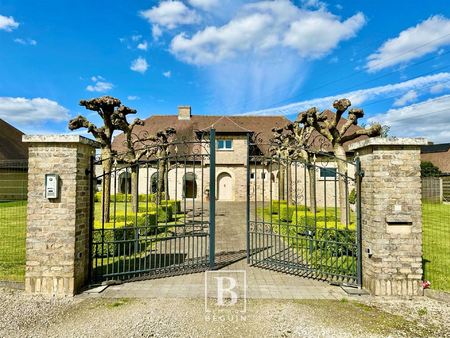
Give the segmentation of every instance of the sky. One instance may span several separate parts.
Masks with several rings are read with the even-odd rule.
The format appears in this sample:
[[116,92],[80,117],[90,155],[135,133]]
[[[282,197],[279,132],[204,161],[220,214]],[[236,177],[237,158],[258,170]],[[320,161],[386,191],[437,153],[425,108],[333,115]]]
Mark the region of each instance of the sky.
[[335,99],[346,97],[365,111],[364,124],[379,122],[391,127],[390,135],[402,137],[425,137],[436,143],[450,142],[450,8],[448,0],[388,0],[330,1],[308,0],[249,1],[239,0],[199,0],[133,1],[1,0],[0,8],[0,117],[28,134],[68,133],[67,123],[70,118],[82,114],[96,124],[102,124],[98,116],[78,105],[80,100],[105,95],[117,97],[126,105],[138,110],[137,117],[146,118],[155,114],[177,114],[177,105],[192,105],[192,114],[223,115],[284,115],[292,120],[302,111],[314,106],[323,109],[330,108]]

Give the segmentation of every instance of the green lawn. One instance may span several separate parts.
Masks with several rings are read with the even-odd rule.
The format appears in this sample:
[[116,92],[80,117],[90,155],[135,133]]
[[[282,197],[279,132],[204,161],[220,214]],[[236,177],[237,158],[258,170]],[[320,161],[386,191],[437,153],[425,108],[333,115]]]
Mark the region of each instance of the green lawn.
[[16,201],[12,202],[0,202],[0,281],[14,281],[21,282],[24,280],[25,268],[25,247],[26,225],[26,201]]
[[424,279],[431,281],[431,288],[434,289],[450,291],[450,205],[428,203],[424,203],[422,208],[423,212],[423,255],[424,271],[425,275]]
[[[433,289],[437,289],[450,291],[450,205],[425,203],[423,205],[423,237],[424,265],[425,279],[431,281]],[[26,201],[17,201],[15,202],[0,202],[0,280],[17,281],[23,281],[25,268],[25,242],[26,220]],[[271,215],[264,209],[265,219],[269,221],[272,216],[272,222],[278,224],[278,215]],[[177,215],[176,220],[168,224],[169,227],[177,224],[183,223],[182,215]],[[95,212],[96,219],[100,219],[100,203],[96,203]],[[123,209],[123,204],[117,203],[118,210]],[[168,236],[168,233],[160,234],[161,237]]]

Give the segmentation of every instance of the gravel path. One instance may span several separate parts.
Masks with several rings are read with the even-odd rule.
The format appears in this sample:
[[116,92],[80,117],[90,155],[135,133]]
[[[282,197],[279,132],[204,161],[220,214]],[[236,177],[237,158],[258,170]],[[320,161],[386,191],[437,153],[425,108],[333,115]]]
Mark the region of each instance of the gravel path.
[[246,316],[239,316],[229,311],[220,316],[205,318],[203,299],[168,299],[164,298],[144,299],[108,299],[97,297],[78,297],[72,300],[50,300],[25,295],[20,291],[3,290],[0,293],[0,337],[231,337],[260,337],[264,336],[281,337],[441,337],[450,336],[450,304],[424,298],[412,301],[404,300],[389,300],[367,297],[362,302],[344,299],[340,301],[326,300],[315,301],[265,300],[249,300]]

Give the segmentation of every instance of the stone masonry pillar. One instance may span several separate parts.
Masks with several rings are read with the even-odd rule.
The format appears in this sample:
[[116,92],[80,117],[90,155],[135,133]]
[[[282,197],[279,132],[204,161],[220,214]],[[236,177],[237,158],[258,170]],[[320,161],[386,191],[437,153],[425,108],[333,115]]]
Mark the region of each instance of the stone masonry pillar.
[[407,296],[422,295],[422,222],[421,199],[420,156],[420,146],[427,144],[425,139],[372,138],[351,144],[350,148],[361,159],[361,167],[364,173],[361,186],[362,244],[362,279],[363,287],[374,295],[387,296]]
[[[27,293],[42,294],[53,296],[73,296],[86,284],[88,276],[89,254],[89,214],[90,210],[89,177],[87,170],[90,166],[90,157],[95,154],[97,143],[86,138],[76,135],[51,135],[39,136],[27,135],[23,137],[23,142],[29,143],[28,199],[27,216],[26,259],[25,288]],[[45,198],[45,174],[57,174],[59,178],[59,189],[57,198]]]

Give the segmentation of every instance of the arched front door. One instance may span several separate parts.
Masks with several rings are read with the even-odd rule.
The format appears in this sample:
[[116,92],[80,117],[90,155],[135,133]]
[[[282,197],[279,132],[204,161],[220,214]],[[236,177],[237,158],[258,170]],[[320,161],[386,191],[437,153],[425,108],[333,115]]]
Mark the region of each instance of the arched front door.
[[220,173],[217,180],[218,196],[218,200],[226,201],[228,200],[232,200],[233,198],[233,187],[232,178],[230,174],[228,173]]

